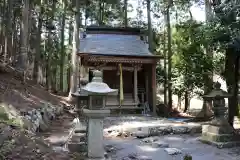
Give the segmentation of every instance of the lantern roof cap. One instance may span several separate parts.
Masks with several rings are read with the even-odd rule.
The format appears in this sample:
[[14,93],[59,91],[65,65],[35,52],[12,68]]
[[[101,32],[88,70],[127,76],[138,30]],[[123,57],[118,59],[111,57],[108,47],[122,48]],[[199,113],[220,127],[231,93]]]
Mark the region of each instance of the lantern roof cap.
[[119,89],[111,89],[107,84],[103,82],[102,77],[102,72],[98,70],[94,70],[93,73],[93,77],[92,82],[89,83],[81,89],[84,91],[87,91],[88,93],[88,95],[104,95],[113,94],[117,94],[118,90]]
[[232,95],[225,91],[221,89],[221,84],[218,82],[216,82],[214,86],[214,89],[208,94],[203,96],[203,98],[216,98],[214,97],[223,98],[227,98],[232,97]]

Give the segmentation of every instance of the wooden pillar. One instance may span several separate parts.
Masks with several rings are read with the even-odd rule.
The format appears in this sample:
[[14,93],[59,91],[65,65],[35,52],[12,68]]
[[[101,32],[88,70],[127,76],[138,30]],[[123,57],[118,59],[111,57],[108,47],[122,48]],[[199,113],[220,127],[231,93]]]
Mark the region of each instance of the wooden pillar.
[[152,65],[152,98],[153,102],[152,103],[153,111],[153,115],[156,116],[156,86],[157,88],[156,79],[156,63]]
[[137,103],[138,97],[138,87],[137,74],[137,67],[134,67],[134,99],[135,103]]
[[146,102],[150,103],[149,102],[149,78],[147,70],[145,70],[145,88],[146,98]]

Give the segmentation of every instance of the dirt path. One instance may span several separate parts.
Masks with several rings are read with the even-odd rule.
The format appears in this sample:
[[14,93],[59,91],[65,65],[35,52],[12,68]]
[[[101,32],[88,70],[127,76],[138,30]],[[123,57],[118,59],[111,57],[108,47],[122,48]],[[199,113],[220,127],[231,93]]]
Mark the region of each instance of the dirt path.
[[64,112],[64,114],[58,117],[50,124],[50,129],[46,132],[37,134],[40,136],[44,138],[44,140],[45,140],[54,147],[63,147],[65,144],[68,138],[69,133],[72,128],[73,127],[72,122],[74,118],[74,116],[66,112]]

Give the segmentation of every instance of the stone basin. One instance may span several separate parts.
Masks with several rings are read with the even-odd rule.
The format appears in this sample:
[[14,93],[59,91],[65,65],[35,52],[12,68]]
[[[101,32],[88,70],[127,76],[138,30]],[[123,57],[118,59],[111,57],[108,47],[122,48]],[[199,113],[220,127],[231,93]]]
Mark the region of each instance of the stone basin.
[[83,109],[83,114],[88,117],[95,118],[97,118],[106,117],[110,115],[110,110],[106,109],[95,110]]

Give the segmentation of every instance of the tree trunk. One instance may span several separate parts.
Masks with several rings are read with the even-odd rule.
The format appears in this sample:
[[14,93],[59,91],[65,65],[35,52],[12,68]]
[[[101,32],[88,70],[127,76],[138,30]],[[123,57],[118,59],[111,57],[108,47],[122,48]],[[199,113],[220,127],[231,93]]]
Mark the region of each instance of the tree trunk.
[[76,1],[76,9],[77,9],[75,13],[74,30],[73,39],[72,46],[73,44],[72,55],[71,63],[72,68],[71,73],[71,86],[69,94],[69,98],[71,101],[72,95],[72,93],[76,92],[77,88],[78,68],[78,60],[77,55],[78,49],[80,45],[79,36],[79,19],[80,21],[79,1]]
[[177,106],[179,110],[181,110],[181,106],[182,98],[181,100],[182,96],[180,91],[178,94],[177,100],[178,98]]
[[5,17],[4,19],[5,15],[5,8],[4,3],[5,5],[5,0],[3,1],[3,5],[0,5],[0,12],[1,20],[0,29],[1,27],[0,32],[0,56],[3,52],[3,45],[4,39],[3,41],[4,37],[4,30],[5,26],[4,28],[5,21]]
[[[166,43],[167,45],[166,40],[167,40],[166,35],[166,31],[164,27],[163,39],[164,37],[163,42],[163,46],[164,62],[164,109],[165,107],[164,112],[164,116],[166,116],[167,118],[168,114],[168,106],[167,108],[168,104],[168,84],[167,77],[168,79],[167,74],[167,48],[165,47],[167,47]],[[166,18],[166,16],[163,17]]]
[[5,33],[6,31],[5,38],[5,42],[4,57],[4,63],[8,64],[9,62],[9,57],[11,57],[12,51],[11,41],[12,33],[12,17],[13,5],[12,0],[8,0],[7,11],[8,11],[7,14],[6,24]]
[[171,42],[172,44],[171,35],[171,29],[170,14],[169,7],[167,8],[166,19],[167,30],[168,36],[167,35],[168,39],[168,100],[169,98],[168,103],[169,112],[172,108],[172,79],[171,81],[172,75],[172,51],[171,46],[172,46]]
[[232,107],[229,111],[230,115],[229,113],[230,116],[229,117],[229,122],[232,127],[234,123],[234,116],[238,116],[239,114],[238,99],[239,88],[238,84],[239,80],[239,62],[240,58],[238,55],[235,59],[235,63],[233,64],[235,64],[234,77],[234,83],[233,98],[233,103],[234,103]]
[[128,5],[128,0],[124,0],[124,26],[127,27],[128,27],[128,13],[127,9]]
[[184,106],[184,113],[186,113],[189,107],[190,103],[189,95],[188,91],[185,91],[184,98],[185,101]]
[[25,84],[26,78],[27,69],[28,57],[28,26],[29,10],[29,0],[24,0],[24,4],[22,13],[21,30],[21,49],[18,62],[19,62],[19,67],[23,73],[23,81]]
[[101,0],[99,0],[99,5],[98,3],[99,7],[98,5],[99,9],[98,13],[99,11],[98,19],[98,24],[101,25],[103,24],[103,18],[102,20],[103,16],[103,8],[102,4],[103,6],[103,1]]
[[[68,86],[67,91],[70,92],[71,84],[71,67],[68,67],[67,72],[67,79],[68,83],[67,81]],[[68,35],[69,39],[69,43],[67,44],[71,45],[72,43],[72,38],[73,40],[72,35],[73,37],[72,33],[73,29],[71,17],[70,16],[69,27],[69,37]],[[71,54],[68,54],[68,63],[72,62],[71,61]]]
[[[202,108],[200,112],[196,117],[199,118],[208,118],[212,116],[213,114],[212,107],[212,103],[204,99]],[[214,15],[213,14],[212,8],[211,4],[209,0],[205,0],[205,15],[207,23],[209,23],[212,19]],[[213,73],[209,73],[211,74],[207,76],[209,77],[204,84],[204,92],[205,94],[209,93],[212,89],[213,83]],[[207,46],[205,47],[206,53],[211,57],[213,57],[213,53],[211,47]]]
[[66,12],[65,1],[63,1],[63,8],[64,10],[62,16],[61,32],[61,51],[60,66],[60,90],[63,91],[63,83],[64,73],[64,69],[65,53],[65,48],[64,43],[65,37],[64,35],[65,31],[64,33],[65,29],[65,20]]
[[42,28],[43,18],[42,20],[43,8],[41,5],[40,12],[38,18],[37,34],[36,37],[36,44],[35,42],[36,46],[35,46],[36,48],[35,57],[34,59],[33,80],[38,83],[41,83],[42,69],[40,65],[41,59],[41,42]]
[[17,45],[18,41],[17,34],[18,30],[16,29],[18,28],[17,25],[17,17],[16,19],[17,15],[17,13],[14,9],[13,17],[12,30],[12,37],[11,41],[12,51],[11,64],[14,65],[16,60]]
[[148,26],[148,39],[149,49],[152,53],[154,49],[153,42],[153,36],[152,29],[151,14],[151,4],[150,0],[147,0],[147,12]]
[[237,83],[235,82],[237,78],[235,77],[236,73],[233,71],[238,72],[238,69],[235,68],[236,60],[234,59],[236,59],[233,53],[233,50],[227,49],[226,51],[225,68],[225,77],[228,90],[228,94],[229,93],[235,96],[229,98],[228,105],[228,120],[229,124],[233,126],[233,123],[234,117],[236,114],[237,98],[235,95],[237,91],[236,91],[235,87],[236,88]]

